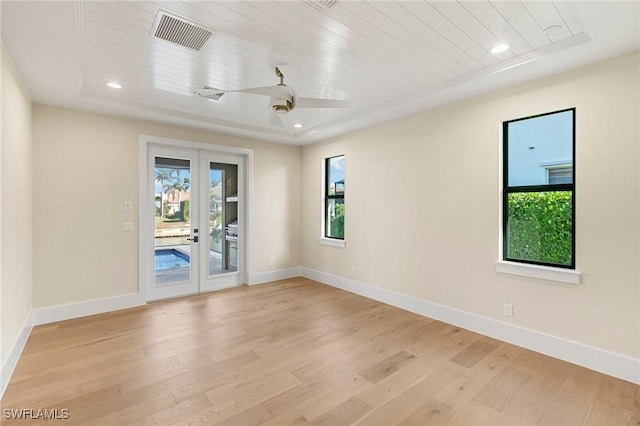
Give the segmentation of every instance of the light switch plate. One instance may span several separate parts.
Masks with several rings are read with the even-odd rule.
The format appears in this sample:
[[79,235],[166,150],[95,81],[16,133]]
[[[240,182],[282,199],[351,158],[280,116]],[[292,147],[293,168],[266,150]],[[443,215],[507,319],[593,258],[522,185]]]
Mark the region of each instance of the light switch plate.
[[124,201],[123,204],[123,211],[132,211],[132,201]]
[[122,225],[122,231],[125,232],[132,232],[133,230],[133,223],[131,222],[123,222]]

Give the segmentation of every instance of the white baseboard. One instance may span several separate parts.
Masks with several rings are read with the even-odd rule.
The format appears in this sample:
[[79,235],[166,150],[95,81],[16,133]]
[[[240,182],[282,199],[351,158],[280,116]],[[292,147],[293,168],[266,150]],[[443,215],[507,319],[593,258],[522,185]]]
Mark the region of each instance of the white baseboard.
[[32,317],[32,311],[27,316],[19,332],[9,350],[9,355],[1,367],[0,374],[0,399],[2,398],[24,348],[30,335],[33,326]]
[[640,360],[533,330],[456,309],[392,291],[308,268],[304,267],[300,269],[304,277],[382,302],[431,318],[507,342],[615,377],[640,385]]
[[274,281],[302,276],[301,267],[295,267],[291,268],[269,271],[256,273],[252,274],[249,281],[249,285],[265,283],[269,282]]
[[34,309],[32,312],[33,326],[92,315],[124,309],[139,306],[146,304],[144,296],[140,293],[132,293],[128,294],[67,304]]

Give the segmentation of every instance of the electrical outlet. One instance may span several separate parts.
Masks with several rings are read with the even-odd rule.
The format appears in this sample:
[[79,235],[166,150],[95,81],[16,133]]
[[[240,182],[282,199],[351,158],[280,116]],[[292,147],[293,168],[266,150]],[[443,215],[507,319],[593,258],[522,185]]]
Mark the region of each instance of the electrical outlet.
[[269,259],[268,262],[268,266],[272,267],[274,264],[274,263],[273,259]]
[[504,304],[503,309],[503,314],[510,317],[513,316],[513,306],[510,304]]
[[132,232],[133,230],[133,223],[131,222],[122,222],[122,232]]
[[351,269],[351,276],[355,276],[356,274],[356,269],[357,268],[353,267]]

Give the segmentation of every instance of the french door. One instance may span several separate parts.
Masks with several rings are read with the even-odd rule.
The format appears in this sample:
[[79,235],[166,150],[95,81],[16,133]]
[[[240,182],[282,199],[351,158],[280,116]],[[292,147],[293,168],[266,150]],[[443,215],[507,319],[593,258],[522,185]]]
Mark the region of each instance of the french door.
[[244,221],[244,167],[243,156],[200,149],[149,145],[147,156],[147,220],[152,223],[146,244],[141,244],[145,261],[140,266],[150,268],[145,275],[148,300],[156,300],[235,286],[245,282],[243,225]]

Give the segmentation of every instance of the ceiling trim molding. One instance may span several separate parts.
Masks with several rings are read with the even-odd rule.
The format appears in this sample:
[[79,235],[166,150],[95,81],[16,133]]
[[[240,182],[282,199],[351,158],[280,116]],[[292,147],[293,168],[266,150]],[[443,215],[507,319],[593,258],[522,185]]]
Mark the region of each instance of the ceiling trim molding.
[[[81,100],[95,104],[99,104],[119,109],[123,111],[132,112],[131,118],[136,118],[135,111],[142,111],[167,117],[169,123],[171,118],[179,118],[184,120],[188,120],[202,124],[206,123],[213,127],[213,130],[226,134],[246,136],[257,139],[283,143],[294,143],[295,139],[293,135],[270,129],[217,119],[211,117],[151,106],[130,101],[125,101],[119,100],[115,102],[112,98],[85,93],[81,93]],[[159,116],[156,120],[160,120]]]

